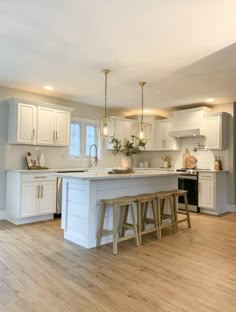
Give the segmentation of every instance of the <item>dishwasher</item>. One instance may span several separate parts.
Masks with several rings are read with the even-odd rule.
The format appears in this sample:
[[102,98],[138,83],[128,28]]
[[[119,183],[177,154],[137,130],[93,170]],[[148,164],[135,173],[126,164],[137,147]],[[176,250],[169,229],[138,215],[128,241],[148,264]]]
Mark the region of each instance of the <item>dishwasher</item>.
[[[59,177],[58,176],[57,180],[56,201],[56,213],[54,214],[54,218],[61,217],[62,205],[62,188],[63,178]],[[84,172],[87,170],[70,170],[66,171],[59,171],[56,173],[73,173]]]

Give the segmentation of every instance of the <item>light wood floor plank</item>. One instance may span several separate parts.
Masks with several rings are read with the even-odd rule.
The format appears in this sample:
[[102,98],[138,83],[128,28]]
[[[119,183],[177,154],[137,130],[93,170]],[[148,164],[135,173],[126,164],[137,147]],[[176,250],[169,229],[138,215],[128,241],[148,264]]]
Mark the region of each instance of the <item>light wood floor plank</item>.
[[15,226],[6,221],[0,221],[0,312],[29,312],[33,311],[48,312],[60,312],[64,311],[79,312],[116,312],[152,311],[165,312],[217,312],[222,311],[235,312],[236,300],[236,214],[231,214],[220,217],[192,214],[192,229],[188,229],[181,223],[181,230],[174,235],[167,228],[161,241],[157,241],[153,235],[143,236],[143,245],[138,249],[132,241],[123,242],[118,245],[118,256],[113,256],[111,243],[98,249],[87,250],[63,239],[63,233],[60,227],[60,220],[51,221],[19,226]]

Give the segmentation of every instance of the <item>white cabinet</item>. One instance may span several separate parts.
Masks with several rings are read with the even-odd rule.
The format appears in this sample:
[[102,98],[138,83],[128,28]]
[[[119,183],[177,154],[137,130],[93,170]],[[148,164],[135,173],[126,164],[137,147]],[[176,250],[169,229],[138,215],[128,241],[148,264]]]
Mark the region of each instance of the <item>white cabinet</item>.
[[9,120],[8,143],[13,144],[48,145],[67,146],[69,145],[70,137],[70,126],[71,112],[73,109],[56,105],[50,104],[44,106],[42,103],[33,102],[25,100],[12,99],[8,101],[9,106]]
[[155,146],[156,150],[167,150],[165,151],[172,150],[179,150],[179,143],[178,139],[172,138],[170,137],[169,132],[173,130],[172,129],[173,121],[169,119],[164,119],[166,120],[160,120],[155,122]]
[[37,144],[42,145],[50,145],[54,143],[54,139],[55,135],[54,132],[54,110],[50,108],[44,107],[38,107],[37,122]]
[[223,172],[219,171],[219,172],[199,172],[198,189],[198,206],[200,207],[200,211],[203,212],[217,215],[228,211],[227,204],[227,172]]
[[57,110],[45,107],[38,107],[37,122],[38,127],[37,128],[37,145],[60,145],[65,146],[69,145],[70,123],[70,112]]
[[[52,174],[42,174],[44,173],[34,174],[29,173],[25,174],[21,174],[18,172],[7,172],[7,198],[6,202],[7,212],[7,216],[8,220],[16,224],[20,224],[37,221],[49,219],[53,218],[53,214],[56,210],[56,177],[53,177]],[[14,193],[14,196],[11,195]]]
[[55,144],[64,146],[69,145],[70,139],[70,112],[66,111],[56,110],[55,111],[54,127],[55,135],[54,142]]
[[35,144],[36,140],[36,115],[37,109],[34,105],[22,103],[18,103],[17,107],[11,106],[9,108],[9,127],[8,131],[9,135],[9,142],[10,144],[14,143],[25,144]]
[[[114,137],[117,139],[121,140],[122,144],[123,144],[125,139],[130,140],[131,140],[131,136],[134,135],[134,126],[136,122],[132,120],[129,120],[125,118],[113,117],[116,120],[115,125],[115,130]],[[112,144],[110,144],[111,139],[108,139],[107,141],[106,148],[108,149],[112,149]]]
[[50,214],[55,213],[56,207],[56,184],[54,180],[49,182],[43,182],[39,183],[35,182],[30,182],[22,183],[21,190],[21,204],[20,215],[22,218],[41,215],[44,214]]
[[221,112],[219,113],[214,113],[208,114],[206,115],[205,124],[206,144],[206,149],[215,150],[221,150],[227,148],[227,122],[228,114],[226,113]]

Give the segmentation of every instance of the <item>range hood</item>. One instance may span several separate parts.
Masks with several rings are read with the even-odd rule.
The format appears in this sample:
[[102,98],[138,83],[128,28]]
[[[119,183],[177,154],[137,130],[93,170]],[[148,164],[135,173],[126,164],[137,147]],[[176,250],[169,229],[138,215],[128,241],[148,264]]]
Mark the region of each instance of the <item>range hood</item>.
[[196,129],[188,129],[172,131],[169,132],[169,136],[173,138],[180,138],[197,137],[202,137],[203,135],[200,128]]
[[209,109],[205,107],[200,107],[198,108],[188,109],[180,111],[177,111],[173,112],[173,123],[171,131],[169,132],[169,136],[175,138],[201,137],[205,136],[205,115],[208,110],[209,112]]

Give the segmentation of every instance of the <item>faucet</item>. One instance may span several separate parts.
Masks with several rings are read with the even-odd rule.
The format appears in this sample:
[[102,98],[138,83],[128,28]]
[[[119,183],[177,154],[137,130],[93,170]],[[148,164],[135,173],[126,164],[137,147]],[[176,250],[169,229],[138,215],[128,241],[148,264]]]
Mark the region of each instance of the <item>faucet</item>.
[[[89,149],[89,162],[88,166],[91,168],[93,165],[97,165],[98,160],[97,153],[97,146],[96,144],[92,144]],[[94,160],[92,163],[91,156],[91,152],[93,147],[95,148],[95,153]]]

